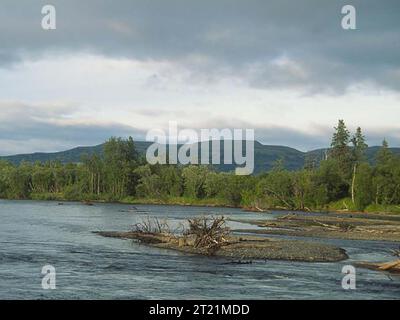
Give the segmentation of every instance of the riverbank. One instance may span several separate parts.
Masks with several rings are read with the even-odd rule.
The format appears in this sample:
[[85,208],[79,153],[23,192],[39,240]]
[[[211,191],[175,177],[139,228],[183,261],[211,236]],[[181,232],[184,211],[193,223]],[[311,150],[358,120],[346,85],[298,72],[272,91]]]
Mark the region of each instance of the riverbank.
[[[226,244],[213,253],[213,256],[227,258],[240,261],[247,260],[281,260],[292,261],[315,262],[334,262],[349,259],[345,250],[331,245],[295,240],[289,240],[273,239],[248,236],[230,236]],[[206,251],[183,242],[177,237],[173,238],[164,236],[161,234],[147,234],[132,231],[124,232],[100,231],[95,233],[104,237],[135,240],[150,246],[160,248],[173,250],[185,253],[201,255],[209,255]]]
[[310,215],[291,213],[280,216],[273,220],[246,220],[238,219],[233,221],[248,223],[258,226],[263,229],[242,229],[234,231],[258,234],[270,234],[290,236],[296,236],[316,238],[329,238],[359,240],[376,240],[400,242],[400,216],[396,215],[361,213],[360,214],[342,213],[333,213],[321,215]]
[[73,202],[92,203],[114,203],[138,205],[158,205],[212,207],[239,208],[245,211],[263,214],[268,214],[273,211],[292,212],[311,212],[324,214],[333,213],[337,213],[364,214],[364,213],[385,215],[390,214],[398,214],[400,217],[400,205],[370,205],[363,211],[358,211],[351,206],[347,198],[333,203],[323,209],[319,208],[308,208],[303,210],[280,207],[263,207],[244,205],[234,205],[225,199],[215,198],[210,198],[196,199],[188,197],[151,198],[143,198],[127,197],[120,200],[104,198],[83,196],[79,198],[68,198],[60,193],[52,193],[50,194],[33,194],[29,199],[3,199],[6,200],[22,200],[45,201]]
[[116,203],[138,205],[155,205],[178,206],[203,207],[239,208],[245,211],[263,214],[268,214],[274,211],[283,212],[311,212],[325,214],[333,213],[344,214],[370,214],[389,215],[391,214],[400,216],[400,205],[370,205],[363,211],[358,211],[352,207],[347,199],[337,201],[324,208],[308,208],[303,210],[280,207],[260,207],[255,205],[251,206],[247,205],[233,205],[224,199],[216,198],[205,198],[201,199],[186,197],[152,198],[141,198],[127,197],[119,200],[99,197],[91,197],[83,196],[79,198],[68,198],[60,193],[53,193],[49,194],[33,194],[29,199],[20,199],[16,198],[8,199],[0,199],[5,200],[22,200],[45,201],[72,202],[81,202],[85,204],[90,203]]

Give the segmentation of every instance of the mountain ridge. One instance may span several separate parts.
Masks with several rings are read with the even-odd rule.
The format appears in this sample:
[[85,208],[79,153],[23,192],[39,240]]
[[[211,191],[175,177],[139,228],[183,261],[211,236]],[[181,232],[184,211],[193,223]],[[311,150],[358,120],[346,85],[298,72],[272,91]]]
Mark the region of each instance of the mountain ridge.
[[[294,170],[299,169],[304,166],[305,159],[308,157],[316,161],[320,161],[324,156],[327,148],[322,148],[304,152],[291,147],[279,145],[265,145],[255,140],[254,148],[255,158],[255,173],[266,171],[272,168],[276,160],[283,159],[285,167],[290,170]],[[102,155],[104,143],[93,146],[80,146],[62,151],[54,152],[39,152],[4,156],[0,156],[0,160],[5,160],[17,165],[23,161],[34,163],[35,162],[58,161],[65,163],[71,162],[76,163],[80,162],[82,154],[86,154],[90,155],[95,154]],[[373,146],[367,148],[366,155],[369,162],[373,163],[376,154],[380,147],[378,146]],[[154,142],[139,141],[135,141],[136,148],[140,154],[144,155],[148,146]],[[231,171],[236,167],[234,164],[230,165],[220,164],[222,165],[215,165],[216,169],[220,171]],[[400,148],[389,148],[395,154],[400,155]],[[221,158],[223,158],[223,148],[221,148]]]

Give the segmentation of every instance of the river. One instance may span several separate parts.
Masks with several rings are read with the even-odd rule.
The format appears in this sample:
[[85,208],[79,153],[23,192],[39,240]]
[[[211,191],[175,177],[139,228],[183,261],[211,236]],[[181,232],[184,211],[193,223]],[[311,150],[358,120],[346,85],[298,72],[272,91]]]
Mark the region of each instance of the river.
[[[0,299],[400,299],[400,277],[363,269],[356,269],[356,290],[345,290],[341,288],[342,267],[356,261],[388,261],[393,258],[388,249],[399,247],[396,243],[378,241],[318,240],[345,248],[351,259],[337,263],[310,263],[279,261],[255,261],[251,264],[233,264],[225,259],[192,255],[149,247],[131,241],[101,237],[91,231],[118,231],[129,230],[130,226],[149,216],[167,220],[173,225],[177,225],[187,218],[204,214],[224,215],[229,218],[242,219],[260,218],[260,214],[244,212],[239,209],[171,206],[135,205],[139,213],[127,211],[132,206],[120,204],[97,204],[93,206],[86,206],[79,203],[65,203],[61,206],[56,202],[14,201],[0,200]],[[53,265],[56,271],[56,290],[42,290],[42,269],[43,265]],[[252,226],[230,222],[232,228],[251,228]],[[273,219],[278,213],[262,216]]]

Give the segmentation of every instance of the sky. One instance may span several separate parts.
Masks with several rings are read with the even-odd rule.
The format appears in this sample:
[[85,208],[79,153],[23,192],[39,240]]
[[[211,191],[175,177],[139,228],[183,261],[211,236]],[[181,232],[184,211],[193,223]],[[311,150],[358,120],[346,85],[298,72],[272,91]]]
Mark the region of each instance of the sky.
[[[137,140],[143,140],[150,129],[167,129],[169,121],[176,121],[180,129],[235,128],[254,129],[257,140],[265,144],[290,146],[304,151],[329,146],[333,128],[339,119],[343,119],[352,133],[359,125],[363,130],[369,145],[379,145],[385,137],[391,146],[400,146],[400,2],[396,0],[296,0],[192,0],[51,0],[1,0],[0,11],[0,155],[21,153],[58,151],[78,146],[99,144],[111,136],[132,136]],[[356,9],[356,30],[343,30],[341,7],[351,3]],[[50,2],[56,9],[56,30],[43,30],[41,9]]]

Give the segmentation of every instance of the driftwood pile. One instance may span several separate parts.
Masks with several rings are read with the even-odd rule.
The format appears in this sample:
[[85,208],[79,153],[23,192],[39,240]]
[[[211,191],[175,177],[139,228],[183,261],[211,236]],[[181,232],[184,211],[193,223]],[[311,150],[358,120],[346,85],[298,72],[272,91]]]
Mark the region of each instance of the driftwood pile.
[[196,248],[206,249],[209,254],[213,254],[217,250],[228,242],[227,238],[231,230],[226,226],[226,221],[224,217],[213,217],[209,218],[205,217],[198,218],[188,219],[189,227],[185,232],[185,236],[189,236],[194,237],[194,242],[193,246]]
[[224,217],[197,217],[187,220],[188,224],[188,228],[182,227],[181,231],[171,229],[166,220],[161,221],[156,218],[152,218],[148,217],[140,222],[133,225],[131,231],[136,236],[134,238],[146,243],[160,243],[160,242],[177,244],[180,247],[188,246],[202,250],[204,254],[212,255],[222,246],[228,243],[228,237],[230,230],[226,225],[226,221]]

